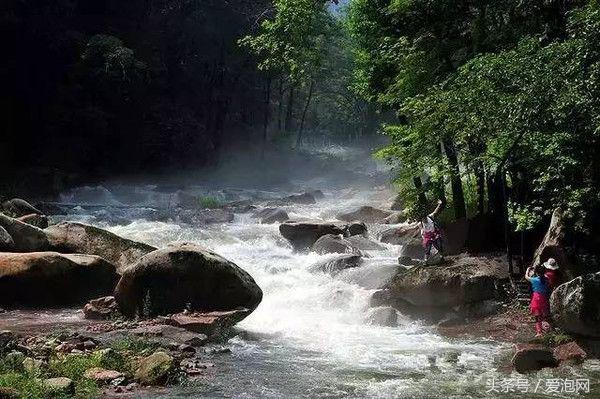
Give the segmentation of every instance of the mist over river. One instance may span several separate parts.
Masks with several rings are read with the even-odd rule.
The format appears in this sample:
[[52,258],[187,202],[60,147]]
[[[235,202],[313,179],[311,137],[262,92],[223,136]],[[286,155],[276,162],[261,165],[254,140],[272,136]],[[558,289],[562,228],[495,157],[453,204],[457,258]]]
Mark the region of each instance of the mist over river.
[[[153,184],[120,183],[76,189],[63,195],[62,202],[105,204],[103,208],[75,207],[65,219],[78,220],[104,227],[122,236],[160,247],[174,241],[194,242],[209,248],[232,261],[250,273],[264,292],[263,301],[255,311],[237,326],[236,335],[223,344],[231,352],[213,351],[200,356],[215,365],[204,377],[184,386],[154,393],[155,398],[195,398],[199,397],[230,398],[469,398],[490,397],[486,383],[502,376],[496,370],[508,347],[488,340],[452,340],[440,336],[433,327],[408,319],[399,313],[396,326],[382,326],[376,312],[369,304],[372,293],[383,285],[398,268],[399,246],[384,244],[381,250],[369,251],[365,265],[332,275],[314,267],[336,256],[311,253],[296,253],[278,231],[278,224],[261,224],[248,213],[236,213],[233,222],[196,226],[175,221],[152,221],[147,210],[168,203],[171,195]],[[388,183],[390,171],[368,159],[354,161],[343,164],[352,169],[352,178],[338,178],[327,174],[298,177],[283,186],[257,189],[210,183],[185,186],[184,191],[196,195],[209,195],[225,200],[251,200],[254,205],[263,205],[274,199],[309,189],[321,189],[326,196],[315,204],[283,206],[291,218],[334,219],[336,215],[366,205],[389,208],[395,194]],[[369,225],[369,235],[373,238],[390,225]]]

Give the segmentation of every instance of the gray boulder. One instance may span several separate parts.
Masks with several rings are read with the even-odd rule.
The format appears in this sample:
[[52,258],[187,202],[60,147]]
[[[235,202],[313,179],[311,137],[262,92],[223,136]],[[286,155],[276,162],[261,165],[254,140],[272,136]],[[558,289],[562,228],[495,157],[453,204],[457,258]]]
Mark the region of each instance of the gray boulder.
[[386,249],[382,245],[365,237],[361,235],[353,235],[355,236],[346,237],[346,241],[348,241],[353,247],[358,249],[362,251],[376,251]]
[[600,273],[594,273],[581,276],[561,285],[555,289],[551,296],[550,304],[552,316],[556,324],[566,331],[573,334],[597,338],[600,338],[600,303],[598,299],[600,296]]
[[38,228],[22,222],[0,213],[0,226],[11,236],[14,243],[14,250],[17,252],[31,252],[48,250],[50,246],[48,239],[44,231]]
[[42,214],[42,212],[38,209],[23,199],[16,198],[4,202],[2,205],[4,211],[14,217],[19,217],[30,214]]
[[296,250],[301,250],[309,248],[322,236],[328,234],[345,235],[346,225],[328,222],[316,221],[312,221],[286,221],[279,226],[279,229],[282,236],[288,240]]
[[361,254],[360,250],[352,246],[352,244],[340,235],[330,234],[326,234],[318,239],[311,248],[312,251],[321,254],[335,253],[348,254]]
[[465,255],[449,258],[448,263],[440,266],[416,266],[408,270],[400,270],[387,286],[386,302],[392,306],[397,303],[405,303],[417,308],[441,308],[446,309],[476,303],[495,298],[498,283],[508,278],[508,267],[503,257],[473,257]]
[[351,222],[356,220],[361,221],[365,223],[383,223],[383,220],[393,214],[395,212],[378,209],[370,206],[363,206],[358,209],[352,212],[340,214],[336,217],[340,220]]
[[415,223],[411,223],[413,224],[408,224],[397,227],[390,228],[383,231],[380,238],[381,242],[387,243],[395,245],[403,245],[421,243],[421,236],[419,226]]
[[46,215],[36,214],[29,214],[17,218],[17,221],[18,220],[24,223],[43,229],[47,228],[49,225],[49,219]]
[[547,367],[558,367],[558,361],[554,358],[552,349],[537,345],[520,345],[512,359],[512,364],[516,371],[522,374],[540,370]]
[[0,306],[23,305],[41,307],[82,303],[89,299],[111,293],[118,279],[114,265],[97,256],[76,254],[66,255],[53,252],[34,252],[30,253],[0,253]]
[[204,312],[230,310],[245,308],[252,312],[262,300],[262,292],[252,277],[238,266],[209,250],[194,244],[181,243],[169,245],[165,248],[147,254],[125,270],[115,290],[115,297],[123,314],[129,317],[140,316],[151,316],[171,314],[188,310]]
[[328,260],[324,262],[320,262],[313,266],[313,270],[319,271],[334,275],[346,269],[355,268],[359,267],[363,265],[363,259],[361,255],[353,254],[344,254]]
[[355,236],[366,235],[367,233],[367,227],[365,223],[360,221],[355,221],[351,223],[346,227],[346,235],[349,236]]
[[101,256],[110,262],[116,265],[119,273],[143,256],[157,249],[156,248],[146,244],[123,238],[105,230],[92,226],[75,222],[64,222],[51,226],[44,230],[50,245],[53,250],[65,253],[83,253]]

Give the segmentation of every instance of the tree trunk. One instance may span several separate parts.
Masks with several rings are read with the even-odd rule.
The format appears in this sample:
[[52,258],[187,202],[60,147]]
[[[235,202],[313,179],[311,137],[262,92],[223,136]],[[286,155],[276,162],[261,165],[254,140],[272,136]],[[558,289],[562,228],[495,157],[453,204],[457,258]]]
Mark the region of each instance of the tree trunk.
[[283,126],[282,124],[283,120],[284,96],[283,81],[284,81],[282,76],[279,81],[279,101],[278,108],[277,125],[278,132],[279,134],[282,130]]
[[290,133],[293,129],[293,111],[295,95],[295,87],[292,85],[290,89],[286,111],[286,115],[284,127],[286,132]]
[[453,205],[456,220],[457,219],[466,218],[466,211],[464,195],[458,162],[458,158],[454,144],[450,139],[444,139],[443,145],[446,156],[452,169],[451,182]]
[[423,185],[422,181],[420,177],[415,176],[414,178],[413,176],[413,183],[418,193],[418,199],[419,205],[421,205],[424,210],[427,205],[427,199],[425,193],[423,189]]
[[301,145],[303,136],[305,120],[308,109],[313,95],[314,85],[315,81],[311,79],[310,86],[309,84],[309,89],[306,101],[301,118],[299,131],[298,133],[296,146],[298,149]]
[[481,162],[477,162],[475,169],[476,180],[477,190],[477,208],[479,217],[484,215],[485,209],[485,171]]
[[263,126],[262,143],[261,156],[261,160],[265,160],[265,154],[267,142],[268,128],[269,121],[270,115],[270,105],[271,89],[271,85],[272,79],[270,75],[267,78],[265,86],[265,94],[264,115]]

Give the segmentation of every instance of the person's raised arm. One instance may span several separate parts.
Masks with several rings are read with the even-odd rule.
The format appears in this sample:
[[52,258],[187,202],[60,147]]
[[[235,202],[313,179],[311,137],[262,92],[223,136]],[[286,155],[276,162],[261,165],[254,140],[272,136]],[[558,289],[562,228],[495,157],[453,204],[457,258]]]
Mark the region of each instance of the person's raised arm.
[[441,211],[443,208],[443,201],[440,199],[438,199],[438,203],[437,206],[431,214],[429,214],[429,217],[433,218],[437,216]]
[[525,274],[524,278],[528,281],[532,280],[531,279],[531,275],[533,274],[533,267],[528,267],[525,273]]

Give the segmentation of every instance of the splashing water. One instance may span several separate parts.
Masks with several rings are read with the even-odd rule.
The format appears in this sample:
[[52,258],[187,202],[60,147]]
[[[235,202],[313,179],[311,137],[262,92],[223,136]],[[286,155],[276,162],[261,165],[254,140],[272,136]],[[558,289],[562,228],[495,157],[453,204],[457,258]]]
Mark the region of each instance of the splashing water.
[[[245,214],[237,214],[233,223],[198,228],[171,223],[136,220],[128,224],[108,226],[114,233],[158,246],[174,241],[196,242],[233,261],[252,275],[264,292],[263,302],[250,316],[238,325],[239,334],[228,342],[232,353],[211,356],[211,361],[216,364],[215,374],[199,383],[169,392],[165,397],[173,398],[196,397],[276,398],[287,397],[339,397],[408,398],[485,397],[485,381],[494,371],[494,357],[500,346],[490,341],[452,341],[439,336],[433,329],[399,315],[398,326],[386,327],[373,322],[369,301],[372,293],[390,277],[397,268],[398,247],[384,244],[384,250],[370,251],[371,258],[360,268],[346,270],[334,276],[317,270],[314,265],[331,259],[332,255],[318,255],[314,253],[295,253],[278,231],[278,225],[263,225]],[[381,190],[370,192],[328,192],[326,198],[315,205],[295,205],[287,208],[289,216],[331,219],[336,214],[367,204],[375,205],[388,198]],[[378,227],[371,226],[371,235]]]

